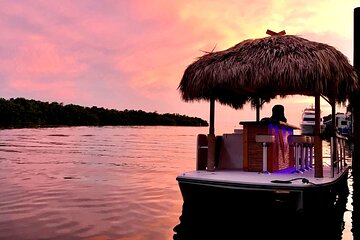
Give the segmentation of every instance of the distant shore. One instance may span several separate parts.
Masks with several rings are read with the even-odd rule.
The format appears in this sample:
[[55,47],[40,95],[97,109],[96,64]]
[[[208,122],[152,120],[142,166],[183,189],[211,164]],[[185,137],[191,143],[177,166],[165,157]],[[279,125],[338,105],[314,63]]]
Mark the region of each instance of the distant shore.
[[55,102],[45,102],[34,100],[30,100],[23,98],[12,98],[8,100],[0,97],[0,128],[16,128],[49,127],[74,126],[208,126],[208,122],[198,117],[191,117],[174,113],[170,113],[160,114],[156,112],[147,112],[140,110],[126,110],[121,111],[113,109],[107,109],[100,107],[85,107],[73,104],[65,105]]

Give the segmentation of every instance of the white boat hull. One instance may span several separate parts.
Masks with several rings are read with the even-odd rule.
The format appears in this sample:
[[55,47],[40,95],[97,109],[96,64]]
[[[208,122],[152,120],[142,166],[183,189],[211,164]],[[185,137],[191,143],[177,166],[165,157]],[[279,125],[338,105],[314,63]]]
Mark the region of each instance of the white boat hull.
[[[276,184],[267,181],[271,179],[287,179],[285,174],[283,178],[275,174],[265,176],[255,173],[261,180],[254,183],[255,176],[253,177],[249,173],[242,177],[242,172],[237,171],[231,172],[223,172],[216,174],[201,171],[189,173],[178,177],[180,187],[184,200],[180,222],[174,229],[174,239],[277,239],[282,240],[295,239],[338,239],[334,236],[341,236],[343,229],[343,217],[346,207],[348,193],[347,184],[348,169],[346,169],[333,180],[310,179],[320,185],[305,184],[296,180],[289,184]],[[287,175],[294,178],[301,177],[308,179],[307,173],[299,175]],[[229,179],[220,180],[225,177]],[[207,181],[206,176],[210,176]],[[321,228],[316,228],[319,224]]]
[[[238,199],[237,203],[244,202],[244,207],[247,207],[257,199],[258,207],[265,206],[269,206],[279,201],[282,202],[293,211],[302,212],[306,209],[310,211],[322,205],[335,201],[336,195],[343,191],[347,191],[347,178],[350,167],[345,167],[342,171],[336,174],[334,178],[327,177],[321,178],[313,178],[313,170],[300,174],[287,173],[259,174],[255,172],[232,171],[220,170],[215,172],[197,171],[185,173],[177,177],[178,182],[180,187],[184,202],[219,201],[219,199]],[[330,176],[330,168],[326,167],[323,171]]]

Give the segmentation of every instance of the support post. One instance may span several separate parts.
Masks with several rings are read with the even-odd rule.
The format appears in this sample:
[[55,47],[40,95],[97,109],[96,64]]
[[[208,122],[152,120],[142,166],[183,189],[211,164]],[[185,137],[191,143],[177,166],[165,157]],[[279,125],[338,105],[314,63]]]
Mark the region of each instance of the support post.
[[320,94],[316,94],[315,99],[315,119],[314,138],[314,145],[315,165],[315,172],[314,174],[316,178],[323,178],[323,168],[322,149],[322,141],[320,137]]
[[335,165],[336,167],[335,163],[338,159],[338,143],[336,135],[337,131],[336,122],[336,108],[335,101],[333,98],[331,101],[332,115],[332,119],[331,117],[332,122],[331,133],[332,139],[333,137],[331,147],[332,147],[331,166],[331,177],[334,177]]
[[208,146],[207,163],[207,171],[214,171],[215,169],[215,153],[216,139],[214,134],[208,134]]
[[[352,164],[353,174],[358,173],[360,178],[360,120],[360,108],[359,104],[360,98],[360,92],[358,92],[352,97],[353,115],[353,131],[354,151]],[[360,7],[354,8],[354,39],[353,43],[354,53],[353,55],[354,59],[354,66],[360,73]]]
[[215,100],[216,99],[212,98],[210,100],[210,122],[208,138],[208,145],[207,164],[207,171],[214,171],[215,169],[215,150],[216,140],[214,126],[215,105]]
[[[360,152],[360,108],[359,104],[360,98],[360,93],[358,92],[354,94],[351,100],[351,104],[353,107],[353,150],[352,166],[353,180],[353,203],[352,222],[353,230],[352,228],[353,235],[353,239],[358,239],[360,236],[359,226],[360,226],[360,216],[359,212],[360,206]],[[354,55],[353,53],[354,61],[354,66],[360,73],[360,7],[354,8],[354,38],[353,42],[354,46]]]
[[215,132],[214,127],[214,123],[215,107],[215,100],[216,99],[212,98],[210,100],[210,119],[209,134],[214,134]]
[[259,122],[260,120],[260,98],[257,98],[256,101],[256,121]]
[[330,151],[331,157],[330,161],[331,159],[330,163],[331,169],[330,175],[331,173],[331,178],[335,177],[334,176],[334,165],[335,161],[334,154],[335,156],[334,151],[334,147],[332,146],[336,145],[335,139],[334,136],[331,136],[330,139]]

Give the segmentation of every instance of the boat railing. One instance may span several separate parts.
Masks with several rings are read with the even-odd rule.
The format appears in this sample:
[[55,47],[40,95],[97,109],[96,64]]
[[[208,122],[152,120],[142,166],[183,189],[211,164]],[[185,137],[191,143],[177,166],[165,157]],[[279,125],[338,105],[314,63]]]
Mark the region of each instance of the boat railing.
[[[313,161],[314,137],[305,135],[288,135],[288,142],[290,146],[294,147],[294,169],[293,173],[300,173],[309,170],[313,168]],[[337,174],[339,174],[347,165],[346,149],[348,138],[340,134],[336,134],[330,138],[330,174],[332,178]],[[222,136],[216,136],[214,145],[215,149],[214,155],[214,168],[223,168],[227,169],[232,168],[240,169],[240,163],[232,164],[232,162],[237,161],[241,158],[240,156],[236,159],[228,159],[231,163],[221,163],[221,158],[224,162],[224,155],[221,151],[226,142],[228,136],[226,135],[224,140]],[[204,170],[208,169],[207,163],[208,161],[208,152],[209,148],[208,143],[208,136],[204,134],[199,134],[197,140],[197,153],[196,170]],[[268,171],[267,160],[267,148],[274,140],[274,136],[270,135],[258,135],[256,138],[256,142],[261,143],[263,148],[262,160],[263,166],[262,172],[265,173]],[[237,143],[239,142],[229,139],[229,144]]]
[[330,142],[330,146],[331,152],[330,150],[331,156],[331,177],[334,177],[336,171],[337,175],[341,170],[342,172],[343,168],[347,166],[346,159],[346,150],[345,152],[346,146],[346,141],[349,139],[339,134],[335,134],[337,135],[331,137]]

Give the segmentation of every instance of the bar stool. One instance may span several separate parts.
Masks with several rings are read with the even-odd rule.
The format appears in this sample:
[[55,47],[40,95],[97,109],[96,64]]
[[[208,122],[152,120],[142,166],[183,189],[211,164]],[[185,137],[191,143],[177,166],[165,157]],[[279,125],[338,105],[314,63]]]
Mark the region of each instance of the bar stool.
[[255,141],[262,144],[263,154],[263,168],[261,172],[258,173],[265,174],[271,174],[268,172],[267,165],[267,160],[268,162],[267,155],[267,148],[269,144],[274,142],[275,140],[275,136],[266,134],[262,135],[256,135],[255,137]]
[[[303,173],[304,169],[304,155],[305,154],[301,153],[301,158],[299,158],[299,151],[302,151],[303,149],[303,144],[306,143],[307,139],[306,136],[302,135],[289,135],[288,138],[288,143],[294,146],[295,158],[295,170],[291,172],[294,173]],[[301,161],[301,165],[300,167],[299,160]]]
[[305,152],[305,170],[311,170],[312,168],[313,154],[314,138],[311,136],[306,136],[306,143],[304,144]]

